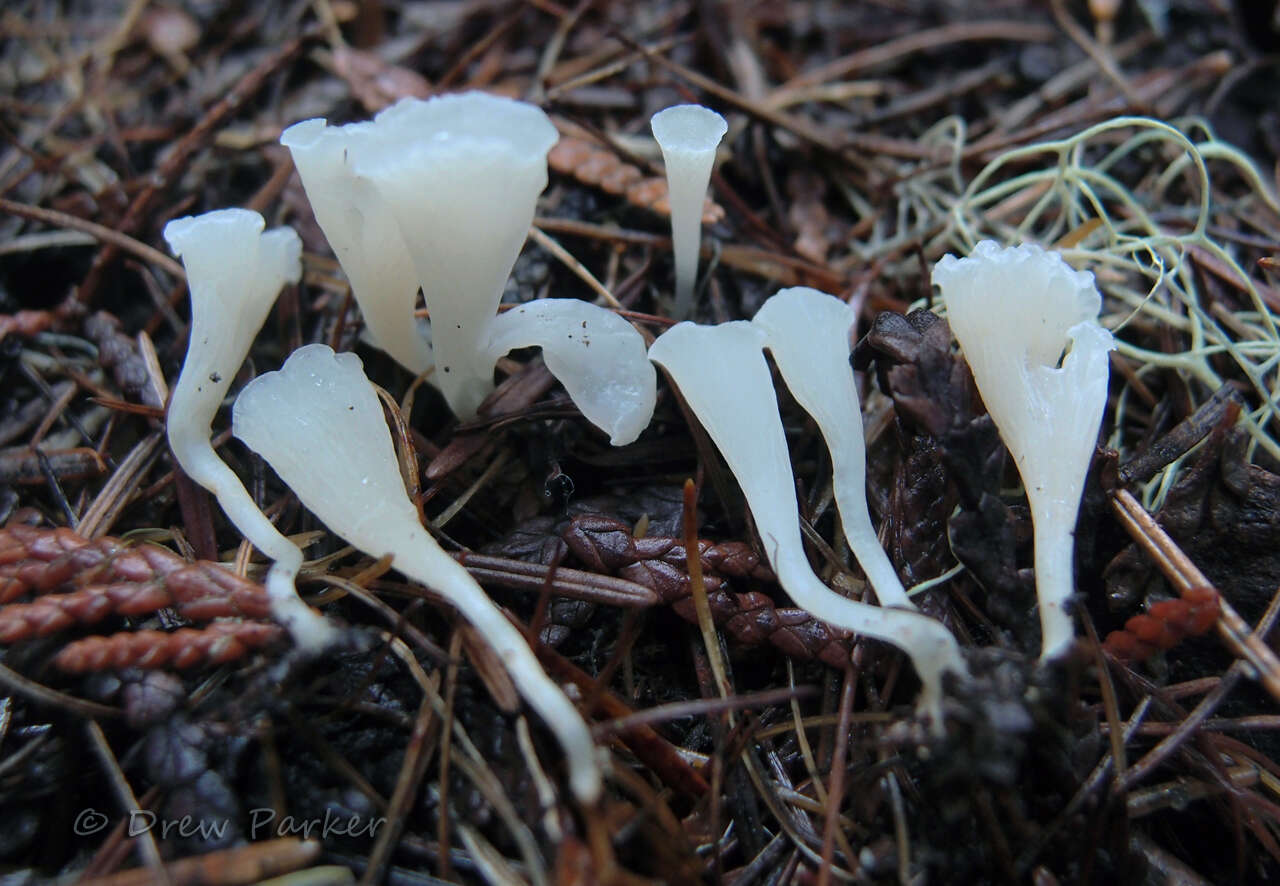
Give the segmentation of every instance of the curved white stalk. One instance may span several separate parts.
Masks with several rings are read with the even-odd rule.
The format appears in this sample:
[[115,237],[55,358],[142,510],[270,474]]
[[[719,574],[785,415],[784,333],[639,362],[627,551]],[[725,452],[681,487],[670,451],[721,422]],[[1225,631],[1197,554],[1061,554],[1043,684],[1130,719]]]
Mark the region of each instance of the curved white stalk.
[[610,434],[612,445],[621,446],[634,441],[651,420],[656,400],[656,373],[647,359],[645,341],[631,324],[613,312],[590,303],[574,299],[544,299],[532,301],[498,315],[492,324],[487,354],[490,364],[515,348],[541,346],[545,365],[564,386],[586,419]]
[[827,445],[832,461],[833,489],[845,537],[882,605],[916,609],[905,591],[892,564],[879,541],[870,517],[866,493],[866,449],[859,399],[849,362],[850,334],[857,318],[855,310],[839,298],[810,288],[798,287],[783,289],[767,300],[751,321],[765,332],[765,345],[772,354],[785,383],[799,404],[813,417]]
[[233,432],[266,460],[306,507],[334,532],[374,558],[393,555],[393,567],[444,597],[482,634],[498,654],[520,692],[558,738],[566,753],[572,789],[582,802],[595,802],[603,788],[592,736],[581,714],[542,668],[520,631],[509,621],[464,568],[444,552],[419,521],[417,512],[405,491],[380,403],[355,354],[336,354],[325,345],[313,344],[294,351],[281,370],[261,375],[243,389],[234,407]]
[[417,376],[432,366],[431,348],[419,330],[413,313],[419,286],[418,273],[396,223],[373,186],[353,172],[352,155],[362,141],[371,138],[373,123],[357,123],[333,128],[320,118],[300,122],[285,129],[279,140],[290,152],[317,220],[347,277],[373,343]]
[[1075,633],[1066,605],[1074,590],[1074,529],[1083,488],[1107,400],[1112,335],[1096,322],[1102,303],[1091,273],[1073,270],[1058,254],[1030,244],[1003,249],[990,240],[978,243],[969,258],[942,257],[931,278],[941,288],[949,323],[971,368],[981,396],[1016,463],[1028,496],[1034,527],[1034,562],[1042,632],[1042,660],[1053,659],[1068,650]]
[[909,654],[923,685],[919,706],[938,732],[943,728],[941,709],[943,674],[968,675],[956,641],[942,624],[918,612],[870,605],[844,598],[823,584],[810,568],[804,552],[788,451],[769,369],[762,353],[765,331],[749,322],[738,321],[711,327],[682,322],[661,335],[650,348],[650,357],[667,371],[725,459],[745,495],[768,558],[781,583],[799,606],[832,625],[889,642]]
[[703,205],[714,162],[716,149],[727,130],[727,124],[722,116],[700,105],[686,104],[667,108],[652,115],[651,129],[663,155],[669,194],[676,283],[673,316],[677,319],[685,319],[691,310],[699,257]]
[[213,494],[229,519],[252,544],[274,561],[265,580],[275,618],[287,627],[297,646],[318,652],[336,637],[334,627],[298,597],[294,582],[303,560],[301,550],[276,530],[254,502],[238,478],[215,453],[210,442],[212,420],[283,284],[299,280],[301,243],[293,229],[281,228],[263,233],[264,220],[258,213],[240,209],[228,209],[170,221],[163,234],[187,270],[192,308],[188,353],[168,406],[166,428],[171,450],[186,474]]

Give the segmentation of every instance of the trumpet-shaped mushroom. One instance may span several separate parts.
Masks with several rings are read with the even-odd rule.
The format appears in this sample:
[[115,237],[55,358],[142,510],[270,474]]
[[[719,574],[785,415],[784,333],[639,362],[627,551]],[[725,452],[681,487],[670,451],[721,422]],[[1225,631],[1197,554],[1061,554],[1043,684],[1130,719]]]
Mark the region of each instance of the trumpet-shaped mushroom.
[[298,646],[317,652],[334,638],[334,628],[318,613],[306,606],[297,595],[294,581],[304,559],[299,548],[278,532],[253,501],[233,471],[216,455],[210,442],[212,420],[283,284],[299,280],[301,243],[293,229],[281,228],[263,232],[264,220],[258,213],[240,209],[228,209],[170,221],[163,233],[174,253],[182,258],[188,276],[192,313],[188,352],[168,406],[166,428],[171,450],[183,470],[196,482],[211,492],[229,519],[252,544],[273,561],[266,580],[274,617],[288,628]]
[[905,591],[890,560],[880,544],[867,505],[865,445],[859,399],[849,362],[850,334],[856,320],[856,311],[842,300],[810,288],[796,287],[779,291],[760,308],[752,322],[765,332],[765,342],[786,384],[798,403],[813,417],[827,445],[832,460],[833,490],[846,540],[869,579],[881,605],[915,608]]
[[711,327],[682,322],[661,335],[650,348],[649,357],[665,369],[721,453],[744,493],[769,561],[780,582],[799,606],[833,625],[891,643],[909,654],[923,685],[919,706],[939,731],[944,727],[941,714],[942,682],[945,673],[968,674],[956,641],[942,624],[918,612],[870,605],[845,598],[824,585],[811,569],[804,552],[789,455],[769,369],[763,356],[766,331],[750,322],[738,321]]
[[447,599],[484,636],[498,654],[523,696],[553,731],[566,751],[572,788],[581,801],[594,802],[601,792],[601,778],[592,737],[580,713],[544,672],[522,634],[502,613],[461,564],[446,554],[419,521],[416,509],[406,494],[380,403],[355,354],[336,354],[325,345],[313,344],[294,351],[280,371],[263,374],[245,387],[234,406],[233,433],[266,460],[305,506],[333,531],[375,559],[391,554],[395,568]]
[[395,221],[369,181],[354,174],[351,157],[362,141],[373,137],[371,122],[330,128],[323,119],[310,119],[291,126],[281,134],[280,142],[289,149],[318,222],[346,274],[374,343],[417,376],[432,366],[431,348],[418,330],[413,313],[419,285],[417,271]]
[[353,147],[351,160],[358,175],[370,181],[394,217],[415,265],[431,317],[437,383],[455,413],[469,419],[493,388],[493,364],[487,357],[488,335],[506,280],[525,241],[538,196],[547,184],[547,154],[559,136],[546,114],[533,105],[477,92],[420,100],[406,99],[379,113],[369,131],[374,136]]
[[698,264],[703,204],[714,162],[716,149],[727,130],[727,124],[722,116],[700,105],[685,104],[667,108],[653,115],[650,127],[662,152],[668,185],[676,279],[674,317],[682,320],[690,313]]
[[547,182],[546,154],[559,136],[547,116],[535,106],[480,93],[467,93],[428,100],[406,99],[381,112],[372,122],[329,128],[323,120],[304,121],[287,129],[281,139],[291,150],[320,223],[348,275],[375,342],[413,372],[420,373],[432,362],[432,351],[419,338],[411,311],[420,283],[432,316],[436,383],[459,418],[469,418],[491,390],[496,359],[515,347],[542,346],[545,362],[589,420],[609,433],[615,446],[631,442],[650,421],[655,394],[655,377],[639,333],[612,313],[596,305],[569,299],[546,299],[495,317],[504,283],[524,241],[538,195]]
[[1028,243],[1005,249],[990,241],[982,241],[968,258],[943,257],[936,265],[931,280],[941,288],[949,322],[972,372],[983,401],[1016,463],[1028,497],[1034,528],[1034,565],[1042,631],[1042,661],[1061,655],[1073,641],[1073,624],[1065,605],[1074,591],[1074,530],[1083,487],[1107,400],[1110,350],[1115,347],[1111,334],[1096,322],[1102,303],[1091,273],[1073,270],[1058,254]]

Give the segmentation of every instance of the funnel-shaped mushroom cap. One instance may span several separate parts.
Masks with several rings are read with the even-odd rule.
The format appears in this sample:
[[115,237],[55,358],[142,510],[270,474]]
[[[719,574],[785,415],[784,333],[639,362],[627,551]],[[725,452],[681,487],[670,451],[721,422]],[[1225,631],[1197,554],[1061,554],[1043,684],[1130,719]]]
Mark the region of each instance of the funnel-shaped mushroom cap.
[[669,162],[671,158],[679,156],[700,158],[704,163],[707,154],[715,151],[727,130],[727,123],[721,115],[703,106],[695,104],[683,104],[670,107],[656,113],[651,119],[651,129],[664,154],[664,161]]
[[418,523],[417,512],[406,495],[380,403],[354,353],[334,353],[327,345],[313,344],[294,350],[280,371],[265,373],[244,387],[233,409],[233,434],[267,461],[311,512],[357,547],[365,549],[383,544],[390,525]]
[[589,421],[609,434],[613,445],[620,446],[634,441],[649,423],[656,403],[656,373],[648,359],[644,339],[629,322],[607,309],[576,299],[540,299],[502,313],[493,322],[488,348],[490,366],[501,356],[517,348],[540,346],[547,369],[563,384],[575,404]]
[[833,488],[846,539],[883,604],[913,608],[891,563],[880,544],[869,516],[866,494],[865,444],[859,399],[849,362],[850,338],[857,316],[853,308],[839,298],[810,288],[796,287],[779,291],[762,306],[751,322],[765,331],[766,346],[772,354],[782,376],[795,399],[816,421],[832,458]]
[[663,154],[669,192],[676,274],[676,301],[674,316],[682,320],[690,310],[697,269],[703,204],[715,157],[716,148],[727,130],[727,123],[720,115],[700,105],[686,104],[668,108],[657,113],[651,119],[651,128]]
[[549,119],[535,106],[481,93],[468,93],[424,100],[406,99],[378,115],[373,126],[376,135],[352,154],[356,173],[371,181],[394,216],[415,263],[432,321],[436,380],[455,414],[470,417],[492,389],[492,366],[484,352],[489,330],[506,280],[526,238],[538,196],[547,183],[546,155],[559,136]]
[[359,123],[330,128],[323,119],[311,119],[294,125],[284,130],[279,141],[289,149],[318,222],[348,278],[373,342],[416,375],[431,366],[431,349],[418,330],[413,314],[419,284],[417,272],[395,220],[374,187],[366,180],[355,175],[351,155],[372,136],[373,123]]
[[325,345],[313,344],[297,349],[278,372],[264,374],[246,386],[234,406],[233,433],[266,460],[305,505],[333,531],[374,558],[392,555],[394,567],[447,599],[490,642],[520,691],[564,745],[574,792],[584,801],[593,802],[601,792],[601,778],[592,738],[581,715],[556,684],[547,677],[519,630],[505,617],[461,564],[446,554],[419,522],[417,511],[406,494],[378,397],[354,354],[336,354]]
[[768,366],[762,352],[766,333],[752,322],[738,321],[711,327],[680,322],[658,338],[650,348],[650,358],[666,370],[728,464],[746,498],[767,556],[781,583],[798,605],[833,625],[889,642],[910,654],[923,683],[920,705],[941,730],[942,679],[945,672],[967,673],[956,642],[942,624],[915,611],[872,606],[845,598],[825,586],[811,570],[804,552],[788,451]]
[[1043,637],[1042,658],[1061,654],[1070,644],[1074,631],[1065,605],[1073,590],[1073,533],[1086,475],[1106,405],[1109,377],[1109,352],[1115,345],[1110,333],[1096,322],[1102,303],[1091,273],[1073,270],[1059,255],[1029,243],[1005,249],[990,241],[982,241],[968,258],[943,257],[936,265],[931,279],[941,288],[949,323],[973,372],[976,385],[1020,472],[1031,508],[1035,535],[1035,568]]
[[169,423],[169,435],[176,457],[195,478],[184,459],[196,441],[208,442],[211,421],[284,283],[297,281],[301,275],[299,238],[292,229],[282,228],[263,233],[264,221],[259,213],[241,209],[225,209],[171,221],[165,227],[164,236],[187,270],[191,301],[192,321],[186,361],[170,402],[170,414],[182,417]]

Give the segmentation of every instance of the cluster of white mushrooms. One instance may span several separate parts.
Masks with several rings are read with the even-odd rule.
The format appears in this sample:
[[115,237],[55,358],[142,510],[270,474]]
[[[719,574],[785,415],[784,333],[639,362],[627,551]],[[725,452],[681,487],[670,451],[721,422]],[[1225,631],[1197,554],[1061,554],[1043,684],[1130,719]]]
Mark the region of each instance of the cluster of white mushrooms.
[[[612,311],[577,299],[541,299],[498,315],[498,302],[547,181],[546,156],[558,136],[546,114],[531,105],[477,92],[395,104],[369,122],[331,128],[323,119],[300,122],[283,133],[317,217],[349,280],[371,340],[414,374],[428,373],[458,417],[470,418],[493,389],[493,366],[510,349],[534,346],[583,414],[620,446],[635,440],[651,420],[656,396],[655,362],[665,369],[724,457],[744,492],[770,563],[794,601],[830,624],[894,644],[909,654],[923,683],[919,707],[940,730],[943,675],[968,673],[958,645],[946,627],[914,607],[877,538],[867,507],[863,427],[848,351],[856,313],[843,300],[811,289],[783,289],[751,319],[709,327],[681,321],[647,348],[633,325]],[[951,322],[991,414],[1015,457],[1032,504],[1044,658],[1059,655],[1071,641],[1072,532],[1084,477],[1105,404],[1110,335],[1096,323],[1100,302],[1091,275],[1073,271],[1056,255],[1029,245],[1007,250],[982,242],[968,258],[945,257],[934,270]],[[244,387],[233,407],[233,434],[265,459],[308,509],[346,541],[375,558],[392,555],[394,567],[448,599],[493,645],[522,693],[566,749],[572,789],[584,803],[599,798],[602,780],[590,732],[578,710],[542,670],[522,634],[424,528],[405,491],[378,398],[357,357],[310,344]],[[164,236],[186,265],[193,304],[189,353],[169,407],[169,443],[182,469],[211,492],[245,537],[274,562],[266,580],[275,613],[299,646],[319,652],[338,635],[334,626],[295,594],[302,552],[274,528],[210,444],[211,422],[281,286],[300,278],[300,243],[291,229],[266,230],[259,214],[231,208],[169,223]],[[830,589],[814,574],[804,553],[789,456],[765,349],[796,400],[813,417],[831,452],[834,496],[848,545],[866,573],[880,605],[853,601]],[[671,196],[677,318],[691,310],[699,249],[701,207],[725,121],[704,107],[683,105],[656,114],[651,125],[665,157]],[[429,342],[414,317],[419,288],[431,317]]]

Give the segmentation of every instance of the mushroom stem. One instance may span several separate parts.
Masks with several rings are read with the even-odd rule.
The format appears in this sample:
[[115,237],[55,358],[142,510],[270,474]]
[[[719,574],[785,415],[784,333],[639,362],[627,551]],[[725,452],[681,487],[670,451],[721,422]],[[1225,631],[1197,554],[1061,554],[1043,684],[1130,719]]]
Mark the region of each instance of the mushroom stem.
[[790,391],[800,405],[813,417],[826,443],[832,462],[833,490],[845,538],[882,605],[915,609],[878,537],[870,517],[866,492],[866,448],[858,393],[849,363],[850,335],[857,316],[853,308],[837,297],[802,286],[781,290],[765,302],[751,322],[765,331],[765,343]]
[[599,768],[595,761],[595,744],[581,714],[560,688],[547,676],[524,635],[487,596],[463,566],[445,553],[424,528],[408,525],[400,538],[389,540],[384,547],[394,555],[393,565],[399,571],[443,596],[479,631],[497,654],[520,693],[552,731],[563,748],[569,767],[570,788],[583,803],[594,803],[600,796],[602,785]]
[[1075,512],[1052,517],[1041,507],[1033,508],[1034,569],[1042,635],[1041,659],[1051,660],[1065,653],[1074,640],[1074,627],[1072,617],[1065,606],[1074,592],[1074,532]]
[[394,567],[443,597],[483,634],[497,652],[522,695],[555,734],[566,753],[572,790],[584,802],[594,802],[603,790],[592,736],[581,714],[543,670],[523,636],[462,566],[447,555],[420,523],[417,510],[406,493],[379,400],[354,353],[335,354],[327,345],[311,344],[296,350],[278,372],[265,373],[246,386],[235,404],[232,429],[237,437],[263,457],[310,511],[346,541],[376,559],[392,554]]
[[651,117],[651,128],[663,155],[669,194],[676,283],[673,317],[678,320],[687,318],[691,310],[699,257],[703,205],[714,162],[716,149],[727,130],[727,124],[722,116],[701,105],[686,104],[669,107]]

